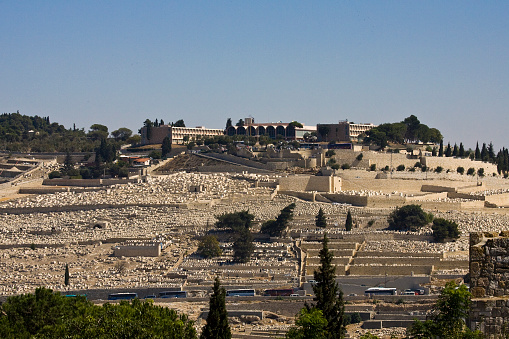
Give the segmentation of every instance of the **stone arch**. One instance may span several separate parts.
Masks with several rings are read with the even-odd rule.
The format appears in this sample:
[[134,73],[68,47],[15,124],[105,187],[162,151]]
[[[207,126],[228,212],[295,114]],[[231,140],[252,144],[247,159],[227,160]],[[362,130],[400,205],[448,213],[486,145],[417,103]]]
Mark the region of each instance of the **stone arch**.
[[276,131],[274,127],[272,126],[268,126],[266,130],[266,134],[270,135],[269,136],[269,137],[274,138],[276,137]]
[[265,127],[261,126],[260,125],[257,129],[257,134],[258,136],[265,135],[266,131]]
[[244,127],[240,126],[241,127],[237,127],[237,135],[246,135],[246,129]]
[[286,133],[285,128],[284,126],[277,126],[275,132],[276,132],[276,136],[280,135],[284,137],[286,137]]
[[249,126],[247,129],[247,134],[250,136],[254,136],[258,135],[256,133],[256,128],[252,126]]
[[232,136],[236,135],[236,128],[233,126],[229,126],[226,131],[226,133],[228,136]]

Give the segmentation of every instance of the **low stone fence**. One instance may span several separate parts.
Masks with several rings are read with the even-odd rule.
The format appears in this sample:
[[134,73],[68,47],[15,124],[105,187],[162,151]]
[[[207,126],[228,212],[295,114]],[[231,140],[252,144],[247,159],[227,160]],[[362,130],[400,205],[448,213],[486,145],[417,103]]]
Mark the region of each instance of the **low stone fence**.
[[409,276],[414,275],[430,275],[433,271],[433,265],[423,265],[401,266],[389,266],[385,265],[381,266],[374,266],[370,265],[362,266],[358,265],[354,265],[349,268],[350,275],[383,275],[381,276],[390,275],[405,275]]

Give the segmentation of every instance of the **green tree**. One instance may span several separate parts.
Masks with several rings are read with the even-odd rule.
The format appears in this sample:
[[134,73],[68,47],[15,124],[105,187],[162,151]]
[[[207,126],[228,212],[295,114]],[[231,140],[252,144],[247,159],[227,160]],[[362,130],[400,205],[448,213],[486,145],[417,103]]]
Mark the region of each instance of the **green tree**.
[[415,231],[424,226],[428,224],[433,221],[433,216],[431,213],[427,213],[422,210],[421,206],[413,204],[405,205],[396,209],[390,213],[388,220],[389,225],[389,229],[396,230],[408,230]]
[[69,268],[67,263],[65,267],[64,282],[65,286],[68,286],[69,284],[70,275],[69,274]]
[[458,156],[459,151],[458,148],[457,144],[455,143],[453,148],[452,155],[453,156],[455,157]]
[[454,239],[459,239],[460,234],[457,223],[452,221],[447,220],[442,218],[437,218],[433,220],[432,231],[433,229],[433,235],[435,242],[444,242],[447,238]]
[[471,294],[465,284],[458,286],[453,280],[446,284],[439,297],[428,320],[422,322],[416,320],[412,326],[407,331],[407,337],[413,338],[482,338],[482,333],[470,331],[466,326],[465,320],[468,319]]
[[111,134],[115,139],[117,141],[125,141],[131,137],[132,135],[132,130],[131,130],[127,128],[123,127],[111,132]]
[[439,153],[439,157],[443,157],[444,153],[443,144],[443,140],[440,140]]
[[226,129],[232,126],[232,119],[230,118],[228,118],[226,122],[226,127],[225,127]]
[[296,318],[295,323],[296,326],[290,328],[286,336],[287,339],[318,339],[327,338],[327,321],[324,317],[322,311],[316,308],[302,308]]
[[318,132],[320,136],[320,141],[327,141],[327,137],[330,131],[330,127],[327,125],[318,125]]
[[168,136],[164,138],[162,142],[162,146],[161,151],[163,159],[164,158],[171,152],[172,148],[171,140]]
[[480,177],[484,177],[484,168],[479,168],[477,171],[477,175]]
[[152,136],[153,122],[151,120],[147,119],[144,122],[144,126],[146,129],[146,138],[149,142],[152,138]]
[[458,156],[462,158],[465,157],[465,150],[463,145],[462,142],[460,142],[458,154]]
[[267,234],[274,237],[280,237],[284,231],[288,226],[289,221],[293,220],[293,210],[296,206],[294,202],[281,210],[279,215],[276,220],[269,220],[262,224],[260,232],[264,234]]
[[216,237],[212,235],[206,235],[200,242],[198,246],[197,252],[203,257],[206,258],[210,258],[220,256],[222,253],[219,243]]
[[325,228],[327,227],[327,223],[325,215],[322,208],[320,206],[320,208],[317,215],[316,214],[315,223],[316,227]]
[[471,176],[475,175],[475,168],[472,167],[467,170],[467,175],[473,175]]
[[250,261],[251,256],[254,251],[253,238],[251,232],[247,229],[241,229],[237,234],[234,242],[232,248],[234,253],[233,256],[234,260],[241,263],[246,263]]
[[228,322],[228,315],[225,304],[225,298],[226,292],[224,288],[220,286],[220,282],[218,277],[216,277],[213,288],[213,292],[209,301],[209,312],[206,321],[207,322],[200,335],[200,339],[228,339],[232,337],[231,331]]
[[[336,268],[332,263],[333,255],[328,248],[328,239],[326,234],[324,234],[322,248],[319,253],[320,261],[320,265],[318,269],[314,271],[314,279],[317,283],[312,286],[315,296],[313,300],[316,302],[313,307],[322,311],[324,317],[327,321],[327,334],[326,338],[344,338],[345,333],[344,320],[344,306],[343,293],[336,281]],[[309,305],[306,305],[307,310],[311,309]]]
[[353,226],[353,223],[351,213],[349,209],[347,215],[346,219],[345,226],[346,231],[351,231]]
[[290,126],[292,126],[296,128],[303,128],[303,125],[300,123],[296,121],[292,121],[289,125]]
[[447,157],[451,157],[452,156],[452,152],[450,143],[448,143],[445,153],[446,158]]
[[228,213],[221,215],[216,216],[217,220],[214,227],[222,229],[228,229],[237,232],[241,231],[243,229],[249,229],[255,216],[251,214],[246,210],[238,212]]
[[479,144],[477,141],[476,146],[476,147],[474,155],[475,160],[481,160],[481,153],[479,148]]
[[464,169],[464,168],[460,166],[460,167],[457,168],[457,173],[463,175],[465,170]]
[[65,157],[63,166],[61,170],[62,175],[69,175],[69,174],[74,167],[74,163],[72,159],[72,157],[69,151],[66,152],[66,157]]
[[173,126],[176,127],[186,127],[185,123],[183,119],[180,119],[176,121]]

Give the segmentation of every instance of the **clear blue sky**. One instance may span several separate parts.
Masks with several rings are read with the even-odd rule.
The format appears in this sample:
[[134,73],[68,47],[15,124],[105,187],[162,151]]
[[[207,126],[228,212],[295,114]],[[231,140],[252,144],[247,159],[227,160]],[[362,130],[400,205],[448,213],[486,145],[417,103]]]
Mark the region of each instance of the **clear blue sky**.
[[305,124],[332,123],[342,120],[379,123],[400,121],[413,113],[423,123],[441,130],[446,142],[463,142],[466,147],[475,147],[475,142],[493,142],[496,150],[508,146],[509,110],[509,1],[166,1],[5,1],[0,1],[0,111],[45,116],[68,127],[76,126],[87,130],[94,123],[106,124],[111,131],[125,126],[136,132],[145,119],[162,119],[166,122],[184,119],[187,126],[202,125],[213,128],[223,128],[228,117],[234,121],[252,115],[257,122],[296,120]]

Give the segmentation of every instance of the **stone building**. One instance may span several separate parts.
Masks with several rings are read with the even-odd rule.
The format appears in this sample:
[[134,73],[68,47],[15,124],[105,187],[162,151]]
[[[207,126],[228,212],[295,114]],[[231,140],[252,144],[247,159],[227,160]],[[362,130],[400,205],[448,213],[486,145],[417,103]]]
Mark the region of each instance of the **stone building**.
[[317,124],[317,133],[318,141],[327,142],[353,141],[357,141],[360,134],[364,133],[373,128],[378,126],[371,123],[362,123],[356,124],[347,120],[345,121],[341,121],[337,124]]
[[506,338],[509,334],[509,231],[504,231],[500,233],[487,232],[481,233],[479,232],[470,234],[470,282],[472,297],[472,303],[470,313],[470,328],[473,330],[478,329],[484,334],[486,338]]
[[245,118],[243,126],[229,126],[225,131],[226,134],[230,136],[239,135],[243,135],[257,137],[264,135],[268,136],[273,139],[279,136],[286,140],[304,140],[304,136],[306,133],[310,134],[316,131],[316,126],[310,126],[296,127],[291,123],[286,123],[280,122],[272,123],[254,123],[253,118]]
[[184,137],[188,136],[190,141],[196,140],[200,138],[214,137],[215,136],[224,135],[224,131],[221,129],[211,129],[200,126],[194,128],[186,127],[178,127],[167,125],[162,125],[158,127],[152,127],[150,139],[147,136],[147,128],[145,127],[140,129],[142,141],[141,142],[142,145],[153,144],[161,144],[165,137],[169,137],[172,144],[180,143],[184,143]]

